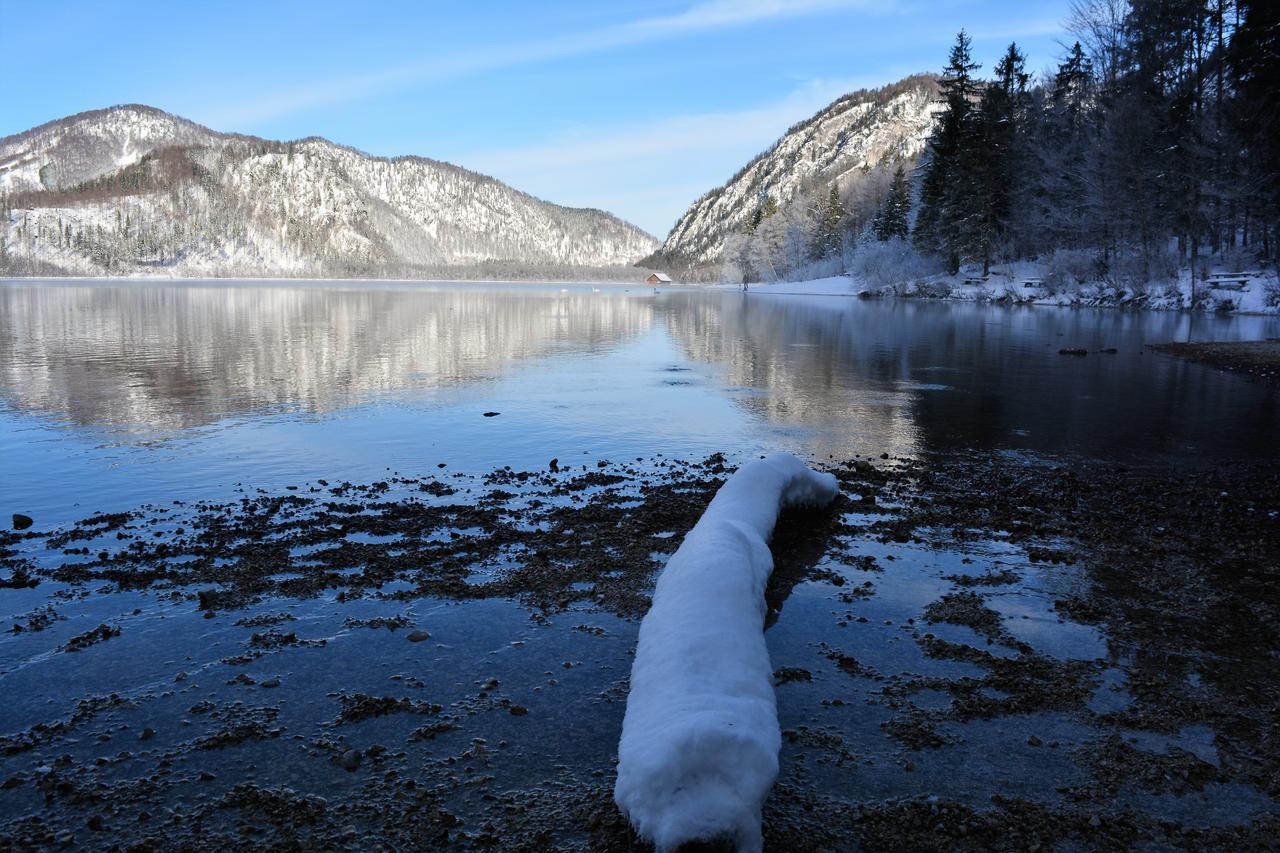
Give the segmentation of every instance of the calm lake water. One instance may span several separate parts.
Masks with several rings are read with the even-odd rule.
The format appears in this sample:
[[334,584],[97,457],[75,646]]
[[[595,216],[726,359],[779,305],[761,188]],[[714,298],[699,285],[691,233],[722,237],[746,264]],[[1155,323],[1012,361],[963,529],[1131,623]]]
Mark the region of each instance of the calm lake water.
[[[970,449],[1177,465],[1276,458],[1280,396],[1274,388],[1145,350],[1153,342],[1280,336],[1280,319],[1053,309],[579,285],[201,284],[0,282],[0,518],[25,511],[37,524],[14,540],[17,556],[45,569],[81,565],[103,573],[86,582],[53,574],[0,590],[0,833],[102,846],[89,811],[125,846],[159,832],[174,843],[332,846],[355,836],[420,848],[426,836],[397,836],[435,818],[389,779],[398,774],[458,818],[451,840],[493,824],[502,840],[547,829],[559,849],[586,849],[582,803],[596,803],[595,819],[613,820],[609,793],[638,623],[596,603],[591,582],[571,585],[587,597],[544,609],[519,597],[439,596],[417,585],[440,567],[399,558],[400,536],[376,534],[380,514],[436,503],[585,506],[585,493],[555,491],[586,467],[649,469],[722,451],[732,462],[778,448],[818,460]],[[766,636],[774,663],[805,675],[777,690],[784,741],[780,787],[838,805],[934,796],[988,810],[996,795],[1061,807],[1064,783],[1093,791],[1092,758],[1115,729],[1097,716],[1135,703],[1126,686],[1160,656],[1113,641],[1102,627],[1065,618],[1057,603],[1090,592],[1081,567],[1037,560],[1000,530],[945,543],[884,538],[856,510],[843,519],[861,533],[831,542],[811,578],[791,587]],[[215,500],[248,508],[250,497],[303,496],[320,508],[352,482],[394,481],[390,471],[454,483],[446,495],[369,491],[352,513],[376,532],[330,524],[355,555],[378,541],[393,579],[357,577],[367,566],[345,566],[339,584],[209,609],[197,585],[178,576],[112,577],[118,558],[146,542],[180,542]],[[929,619],[929,608],[957,590],[960,575],[995,578],[980,599],[1044,669],[1075,661],[1094,673],[1087,704],[940,722],[944,747],[903,748],[913,722],[943,711],[991,672],[991,661],[1014,653],[967,625]],[[1103,798],[1118,807],[1197,825],[1241,825],[1276,808],[1260,789],[1229,779],[1183,796],[1154,796],[1140,785]],[[248,548],[214,587],[326,577],[312,546],[284,552],[245,528],[225,543]],[[1197,725],[1124,734],[1152,761],[1191,754],[1217,764],[1216,731]],[[502,466],[543,470],[554,457],[561,467],[546,495],[482,476]],[[469,584],[537,561],[517,548],[462,568]],[[68,521],[151,506],[65,543],[41,538]],[[276,820],[310,795],[326,797],[332,808],[314,828]],[[935,659],[920,645],[922,632],[971,649],[972,659]],[[364,696],[393,706],[348,720],[343,705]],[[274,790],[260,808],[236,792],[242,780]],[[1209,684],[1221,661],[1172,668]],[[995,679],[992,696],[1045,687]],[[95,796],[49,799],[54,783]],[[426,548],[444,529],[404,533]],[[1088,347],[1087,357],[1060,356],[1061,347]]]
[[[1123,459],[1139,456],[1179,459],[1276,455],[1280,397],[1274,389],[1144,350],[1144,345],[1186,339],[1253,339],[1280,335],[1280,319],[805,297],[581,285],[250,283],[9,283],[0,284],[0,510],[28,512],[48,524],[144,502],[225,495],[237,482],[269,489],[320,477],[369,481],[391,470],[487,471],[495,467],[542,468],[554,456],[564,465],[662,453],[689,458],[720,451],[734,459],[782,448],[813,458],[983,448]],[[1061,347],[1116,348],[1118,353],[1062,357]]]

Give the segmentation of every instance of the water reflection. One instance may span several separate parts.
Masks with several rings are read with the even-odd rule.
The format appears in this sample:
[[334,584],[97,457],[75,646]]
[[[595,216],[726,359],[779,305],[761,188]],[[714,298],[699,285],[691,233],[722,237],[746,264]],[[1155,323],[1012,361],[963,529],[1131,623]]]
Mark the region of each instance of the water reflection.
[[[0,398],[11,410],[152,438],[259,412],[297,411],[317,416],[384,399],[389,392],[422,392],[500,380],[526,364],[534,378],[503,392],[547,424],[566,417],[552,387],[585,388],[580,400],[601,399],[616,437],[667,405],[687,413],[648,437],[654,451],[691,432],[691,419],[705,415],[674,402],[686,381],[653,382],[632,352],[602,367],[604,355],[631,345],[680,360],[669,369],[702,368],[703,393],[723,400],[742,415],[705,432],[706,452],[780,445],[819,456],[866,452],[910,453],[950,448],[1029,449],[1112,457],[1140,454],[1274,454],[1280,402],[1270,388],[1143,350],[1144,345],[1181,338],[1258,338],[1280,334],[1277,318],[1224,318],[1153,312],[1089,311],[820,298],[782,298],[734,293],[545,287],[71,284],[0,285]],[[1061,347],[1116,348],[1118,353],[1074,358],[1058,354]],[[594,371],[609,383],[593,398],[583,379]]]
[[472,287],[417,288],[270,286],[47,286],[0,286],[0,394],[15,408],[63,417],[78,425],[114,427],[138,433],[169,432],[208,424],[226,416],[282,406],[320,413],[343,408],[388,391],[437,388],[493,378],[513,363],[565,351],[597,351],[639,334],[653,325],[652,299],[602,298],[589,290],[506,290],[499,294]]
[[[768,391],[743,397],[743,404],[765,420],[825,426],[812,450],[817,455],[865,452],[869,444],[892,453],[956,449],[1021,449],[1112,458],[1134,455],[1275,455],[1280,424],[1280,395],[1272,388],[1149,351],[1146,345],[1186,339],[1256,339],[1280,334],[1280,318],[1255,316],[1219,317],[1175,313],[1077,310],[899,301],[866,303],[842,298],[787,298],[747,295],[710,300],[699,294],[676,294],[664,302],[664,320],[690,359],[713,365],[728,383]],[[1089,348],[1086,357],[1063,356],[1060,348]]]

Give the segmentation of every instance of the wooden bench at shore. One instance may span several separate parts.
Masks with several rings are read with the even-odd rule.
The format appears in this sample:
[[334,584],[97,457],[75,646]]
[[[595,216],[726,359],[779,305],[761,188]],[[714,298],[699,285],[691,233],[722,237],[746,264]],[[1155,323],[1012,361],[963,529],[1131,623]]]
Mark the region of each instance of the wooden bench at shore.
[[1238,273],[1219,273],[1213,274],[1204,279],[1204,283],[1211,288],[1238,291],[1243,290],[1251,277],[1258,274],[1254,272],[1240,272]]

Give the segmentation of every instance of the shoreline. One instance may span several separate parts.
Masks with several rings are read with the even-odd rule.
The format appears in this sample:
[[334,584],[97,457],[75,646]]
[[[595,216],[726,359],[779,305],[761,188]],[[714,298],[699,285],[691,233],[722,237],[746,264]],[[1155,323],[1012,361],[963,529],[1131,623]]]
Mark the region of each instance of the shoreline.
[[[0,621],[10,699],[0,729],[0,834],[20,844],[93,843],[172,845],[203,838],[227,844],[357,846],[375,837],[393,845],[627,850],[634,841],[612,802],[613,765],[636,629],[657,572],[730,470],[721,456],[697,462],[660,459],[536,471],[400,475],[366,485],[320,481],[219,503],[115,509],[63,528],[0,533],[0,592],[26,600],[27,613]],[[1280,476],[1264,461],[1173,469],[963,452],[919,459],[851,459],[828,464],[843,490],[830,513],[784,513],[775,534],[766,626],[783,735],[782,772],[764,811],[769,849],[1024,849],[1036,844],[1121,849],[1143,842],[1179,847],[1264,848],[1279,827],[1280,757],[1266,745],[1280,689],[1276,602],[1254,592],[1278,580]]]
[[[744,292],[741,285],[717,284],[703,285],[709,289],[781,296],[837,296],[871,300],[904,299],[923,302],[964,303],[1051,308],[1086,308],[1222,314],[1237,316],[1274,316],[1280,313],[1280,305],[1255,308],[1194,307],[1173,303],[1167,296],[1161,300],[1124,292],[1107,296],[1084,296],[1082,291],[1069,298],[1048,298],[1040,296],[1025,298],[1007,287],[997,295],[981,288],[957,286],[945,295],[934,295],[917,292],[898,293],[895,288],[859,287],[853,276],[842,275],[805,281],[750,284]],[[1263,296],[1249,291],[1250,303],[1262,303]]]
[[[509,280],[495,279],[362,279],[283,277],[165,277],[135,276],[0,276],[0,283],[61,283],[144,284],[181,284],[189,282],[199,284],[237,283],[256,284],[315,284],[424,285],[447,284],[476,285],[520,285],[541,286],[564,285],[600,285],[613,287],[655,288],[641,280],[637,283],[604,280],[516,279]],[[689,285],[673,285],[677,288],[689,287]],[[674,287],[667,284],[664,289]]]
[[1259,341],[1212,342],[1175,342],[1149,346],[1153,350],[1212,367],[1226,372],[1238,374],[1274,385],[1280,385],[1280,339],[1266,339]]
[[1023,298],[1009,290],[997,295],[965,291],[938,296],[915,293],[889,293],[856,288],[852,276],[839,276],[794,282],[753,283],[745,290],[739,285],[708,283],[678,283],[654,286],[642,280],[635,282],[595,279],[434,279],[332,278],[294,277],[246,277],[74,276],[0,276],[0,284],[72,283],[118,285],[124,284],[179,285],[189,283],[196,286],[250,284],[370,287],[389,286],[473,285],[479,287],[495,285],[546,287],[562,285],[669,291],[700,290],[775,296],[819,296],[877,300],[902,299],[925,302],[986,304],[1024,307],[1102,309],[1220,314],[1232,316],[1280,316],[1280,305],[1263,308],[1192,307],[1158,300],[1153,305],[1146,297],[1127,294],[1104,297],[1077,297],[1063,299]]

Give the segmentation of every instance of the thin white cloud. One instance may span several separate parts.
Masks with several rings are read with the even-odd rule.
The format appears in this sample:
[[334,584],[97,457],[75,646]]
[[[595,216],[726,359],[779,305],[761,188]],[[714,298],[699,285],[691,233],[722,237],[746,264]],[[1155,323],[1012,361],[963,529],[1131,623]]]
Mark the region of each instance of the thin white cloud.
[[770,19],[793,17],[870,5],[866,0],[707,0],[675,15],[648,18],[626,24],[619,28],[636,36],[648,34],[662,35],[744,25]]
[[569,205],[595,207],[611,211],[661,237],[694,198],[724,180],[753,155],[768,147],[792,124],[813,114],[844,93],[883,82],[878,78],[812,80],[777,101],[741,111],[688,114],[625,125],[575,128],[538,144],[449,154],[451,161],[494,176],[522,190]]
[[893,8],[893,0],[704,0],[677,14],[644,18],[605,28],[526,43],[491,46],[427,61],[373,71],[340,79],[284,89],[240,101],[225,108],[204,111],[199,118],[212,126],[247,129],[261,122],[308,109],[351,101],[403,85],[431,83],[520,65],[553,60],[697,33],[855,8],[881,13]]
[[999,40],[1063,35],[1066,31],[1061,20],[1047,19],[1022,22],[1011,22],[1003,26],[986,28],[978,28],[969,33],[974,39],[983,40]]
[[864,81],[842,80],[814,80],[774,103],[739,111],[681,115],[609,128],[577,128],[563,133],[547,143],[475,152],[461,156],[459,161],[481,171],[491,170],[509,173],[515,170],[535,172],[547,169],[573,168],[610,163],[624,163],[635,157],[664,156],[723,146],[726,137],[755,139],[766,145],[775,141],[792,122],[810,115],[842,94],[869,84]]

